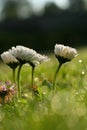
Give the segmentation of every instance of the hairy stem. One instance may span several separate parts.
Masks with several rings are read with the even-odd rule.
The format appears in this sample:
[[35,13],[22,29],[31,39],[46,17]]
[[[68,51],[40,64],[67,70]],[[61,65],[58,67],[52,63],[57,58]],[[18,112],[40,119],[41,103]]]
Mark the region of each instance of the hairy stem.
[[34,71],[35,67],[33,65],[32,67],[32,72],[31,83],[31,87],[33,90],[33,86],[34,78]]
[[59,65],[55,73],[53,83],[53,89],[55,89],[55,83],[57,76],[58,73],[62,65],[62,63],[59,63]]
[[13,83],[15,83],[15,68],[13,68]]
[[22,64],[21,64],[18,69],[17,80],[18,92],[18,97],[21,97],[21,93],[20,80],[20,74],[22,66]]

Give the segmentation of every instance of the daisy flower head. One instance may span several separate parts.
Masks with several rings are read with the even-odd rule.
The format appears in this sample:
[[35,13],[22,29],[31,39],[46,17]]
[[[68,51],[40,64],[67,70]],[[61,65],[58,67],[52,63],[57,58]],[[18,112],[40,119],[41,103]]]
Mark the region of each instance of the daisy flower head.
[[11,47],[13,48],[9,50],[12,55],[18,59],[21,64],[27,63],[30,62],[31,63],[33,59],[33,57],[37,54],[35,53],[37,52],[32,49],[19,45],[15,47]]
[[23,60],[24,55],[22,50],[22,46],[21,49],[19,49],[16,47],[11,47],[13,48],[9,49],[9,51],[19,62],[23,64],[24,63],[26,62]]
[[1,59],[4,60],[2,61],[12,68],[16,68],[19,64],[18,60],[8,51],[5,51],[7,52],[3,52],[1,55]]
[[33,58],[33,62],[35,65],[36,66],[44,62],[46,62],[50,60],[47,56],[39,54],[38,52]]
[[67,46],[65,46],[61,44],[56,44],[55,47],[54,52],[56,57],[59,61],[60,63],[64,63],[70,61],[78,55],[77,50],[74,48]]

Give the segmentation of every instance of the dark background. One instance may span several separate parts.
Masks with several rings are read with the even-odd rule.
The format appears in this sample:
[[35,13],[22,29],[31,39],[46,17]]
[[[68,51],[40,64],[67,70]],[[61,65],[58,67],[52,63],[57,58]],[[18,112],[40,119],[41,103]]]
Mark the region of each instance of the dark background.
[[[25,0],[25,2],[21,0],[18,2],[15,0],[5,0],[4,4],[3,5],[3,9],[0,13],[1,18],[0,21],[0,53],[7,50],[8,49],[12,47],[10,46],[23,45],[32,48],[38,51],[51,51],[54,49],[54,45],[57,43],[61,43],[65,45],[69,45],[73,47],[87,46],[87,10],[86,6],[87,2],[83,0],[70,0],[70,6],[66,9],[62,9],[60,8],[55,4],[51,2],[46,4],[42,13],[36,14],[33,10],[30,3],[26,4],[27,0]],[[19,9],[24,6],[25,6],[25,9],[28,9],[29,17],[28,14],[26,18],[25,19],[22,15],[18,14],[18,9]]]

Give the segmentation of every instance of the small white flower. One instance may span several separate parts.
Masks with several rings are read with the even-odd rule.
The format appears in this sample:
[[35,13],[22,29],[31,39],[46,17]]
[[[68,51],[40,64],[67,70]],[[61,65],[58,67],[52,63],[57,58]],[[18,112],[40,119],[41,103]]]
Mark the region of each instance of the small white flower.
[[78,54],[76,50],[76,49],[73,48],[68,46],[65,46],[61,44],[56,44],[55,46],[55,50],[54,48],[55,56],[59,59],[57,60],[61,60],[61,58],[64,62],[69,61],[76,57]]
[[35,51],[32,49],[22,46],[18,46],[14,47],[11,47],[13,48],[8,51],[22,63],[28,63],[26,62],[31,63],[29,64],[35,66],[38,65],[43,62],[47,61],[49,59],[45,56],[43,56],[39,54]]
[[[31,57],[35,54],[32,53],[36,53],[32,50],[27,48],[28,47],[21,46],[17,46],[15,47],[11,47],[13,48],[9,50],[10,53],[20,61],[20,63],[27,63],[29,60],[30,58],[31,61]],[[30,54],[30,55],[29,56],[29,54]],[[29,58],[29,59],[28,59],[28,58]]]
[[5,51],[7,52],[3,52],[1,55],[1,57],[4,62],[5,63],[9,65],[9,66],[13,68],[13,67],[17,67],[17,66],[19,63],[17,59],[11,54],[10,55],[9,51]]

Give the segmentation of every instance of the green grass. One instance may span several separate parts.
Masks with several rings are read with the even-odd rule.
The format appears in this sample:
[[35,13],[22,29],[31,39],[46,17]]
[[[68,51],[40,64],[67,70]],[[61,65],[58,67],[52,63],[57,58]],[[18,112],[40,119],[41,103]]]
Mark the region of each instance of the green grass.
[[[87,48],[83,49],[78,49],[79,55],[79,56],[74,59],[70,62],[67,63],[63,65],[58,74],[56,82],[55,91],[52,90],[52,83],[55,71],[56,71],[58,64],[57,60],[56,59],[52,54],[48,56],[52,59],[46,63],[41,64],[40,66],[36,67],[35,71],[34,80],[34,84],[37,88],[40,94],[40,96],[38,97],[34,95],[30,92],[31,82],[31,67],[27,65],[24,65],[21,72],[20,82],[22,89],[23,98],[19,99],[14,98],[13,102],[12,102],[8,104],[0,105],[0,130],[52,130],[87,130],[87,53]],[[4,82],[9,80],[12,81],[12,73],[11,69],[7,66],[1,63],[0,68],[0,80]]]

